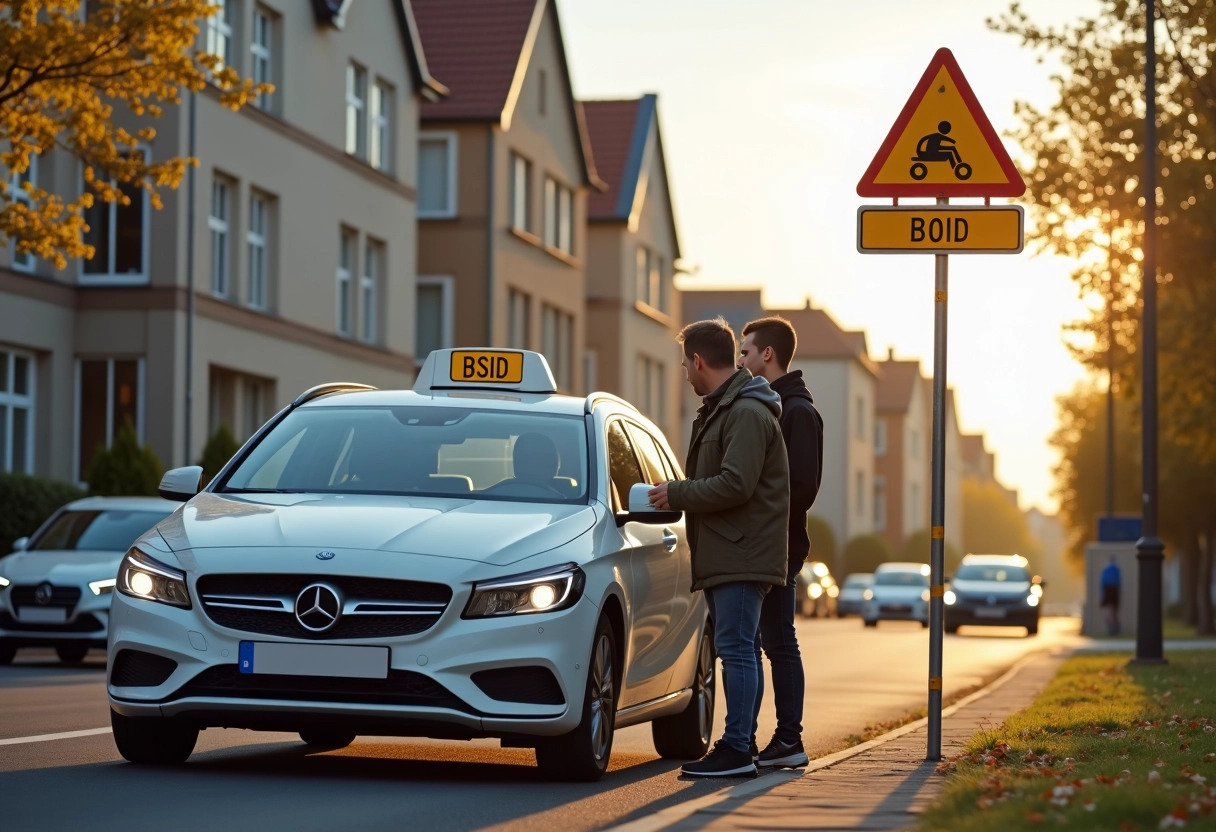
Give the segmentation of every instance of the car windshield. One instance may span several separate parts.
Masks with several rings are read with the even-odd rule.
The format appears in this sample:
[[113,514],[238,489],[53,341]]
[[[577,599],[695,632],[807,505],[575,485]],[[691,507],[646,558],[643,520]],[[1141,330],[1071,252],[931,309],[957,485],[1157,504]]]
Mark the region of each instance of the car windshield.
[[846,577],[843,585],[850,588],[859,587],[867,587],[873,584],[873,575],[859,574],[854,574]]
[[874,584],[880,586],[929,586],[929,576],[917,571],[892,570],[881,572],[875,574]]
[[170,511],[122,510],[69,510],[61,513],[54,518],[49,526],[30,543],[28,550],[106,550],[122,552],[127,550],[137,538],[167,516]]
[[955,576],[955,580],[992,581],[999,582],[1029,582],[1030,578],[1027,568],[1011,565],[983,564],[961,564]]
[[458,496],[471,499],[572,503],[587,501],[587,443],[584,421],[576,416],[434,406],[328,407],[298,408],[272,429],[217,489],[220,493],[359,493],[416,496]]

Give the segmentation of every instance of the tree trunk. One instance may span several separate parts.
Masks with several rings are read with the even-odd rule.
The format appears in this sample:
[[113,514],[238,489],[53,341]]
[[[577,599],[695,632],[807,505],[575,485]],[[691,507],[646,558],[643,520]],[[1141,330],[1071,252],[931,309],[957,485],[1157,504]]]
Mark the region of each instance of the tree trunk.
[[1199,550],[1195,588],[1196,610],[1197,615],[1195,627],[1197,635],[1211,635],[1216,634],[1213,618],[1212,586],[1214,553],[1216,553],[1216,535],[1210,530],[1202,537],[1202,544]]
[[1198,590],[1198,577],[1197,573],[1200,556],[1200,547],[1198,536],[1187,536],[1191,538],[1178,555],[1180,559],[1179,568],[1179,595],[1181,608],[1180,617],[1186,625],[1195,626],[1197,622]]

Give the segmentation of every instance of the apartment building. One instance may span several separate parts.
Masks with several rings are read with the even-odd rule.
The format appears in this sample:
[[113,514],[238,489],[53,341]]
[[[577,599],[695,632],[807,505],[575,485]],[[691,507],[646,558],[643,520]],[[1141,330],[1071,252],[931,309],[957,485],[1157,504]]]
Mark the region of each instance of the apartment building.
[[[193,463],[211,433],[224,422],[242,439],[300,391],[323,381],[348,380],[383,386],[407,386],[414,376],[418,104],[445,91],[428,73],[410,6],[403,0],[301,3],[288,0],[218,0],[219,13],[203,25],[198,44],[243,75],[275,85],[275,91],[236,113],[223,107],[213,87],[155,121],[156,139],[140,150],[152,157],[194,155],[201,161],[190,182],[163,195],[164,209],[153,211],[145,193],[130,189],[131,205],[96,204],[87,217],[95,255],[58,271],[49,262],[0,252],[0,405],[3,467],[81,482],[95,453],[129,419],[167,466]],[[59,151],[38,160],[30,175],[52,191],[73,196],[84,187],[80,161]],[[147,123],[122,115],[118,121],[129,130]]]
[[678,443],[682,428],[680,408],[682,381],[679,346],[674,342],[680,327],[680,294],[675,288],[674,279],[680,248],[657,112],[657,96],[650,94],[637,99],[582,102],[597,171],[608,188],[590,193],[588,205],[587,312],[587,387],[611,392],[630,400],[661,427],[672,443]]
[[572,91],[556,4],[550,0],[414,0],[413,4],[430,67],[451,92],[441,100],[422,103],[419,152],[419,252],[417,361],[421,362],[431,350],[452,345],[493,345],[538,350],[546,356],[561,392],[585,393],[587,194],[604,186],[597,176],[581,114]]
[[876,390],[875,436],[875,481],[874,485],[875,531],[885,537],[893,552],[900,552],[909,534],[928,528],[931,481],[925,461],[925,436],[931,436],[932,405],[928,402],[918,360],[897,360],[890,350],[887,359],[879,364],[880,373]]

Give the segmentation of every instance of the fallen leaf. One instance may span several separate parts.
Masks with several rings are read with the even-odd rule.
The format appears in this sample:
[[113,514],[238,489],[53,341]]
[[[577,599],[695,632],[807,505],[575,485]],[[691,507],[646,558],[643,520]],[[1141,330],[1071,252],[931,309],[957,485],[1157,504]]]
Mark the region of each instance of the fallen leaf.
[[1153,770],[1149,772],[1147,778],[1148,782],[1153,784],[1160,783],[1162,778],[1158,771]]
[[1203,758],[1203,762],[1208,762],[1208,763],[1216,761],[1216,753],[1206,753]]

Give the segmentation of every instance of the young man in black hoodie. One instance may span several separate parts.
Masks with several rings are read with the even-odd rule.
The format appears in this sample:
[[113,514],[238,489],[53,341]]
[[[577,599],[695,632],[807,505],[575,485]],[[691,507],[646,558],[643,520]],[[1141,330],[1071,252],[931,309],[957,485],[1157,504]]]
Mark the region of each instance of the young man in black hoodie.
[[[805,678],[794,623],[796,604],[796,578],[811,547],[806,530],[806,516],[816,497],[822,477],[823,423],[800,371],[790,372],[788,368],[796,350],[796,333],[789,321],[776,315],[753,321],[744,326],[738,366],[766,379],[782,401],[780,424],[788,455],[790,482],[787,585],[771,590],[764,598],[756,647],[759,684],[754,715],[758,718],[763,688],[763,664],[760,660],[761,647],[771,663],[777,727],[771,741],[758,755],[758,768],[801,767],[810,762],[801,740]],[[752,731],[753,741],[757,723],[753,718]]]

